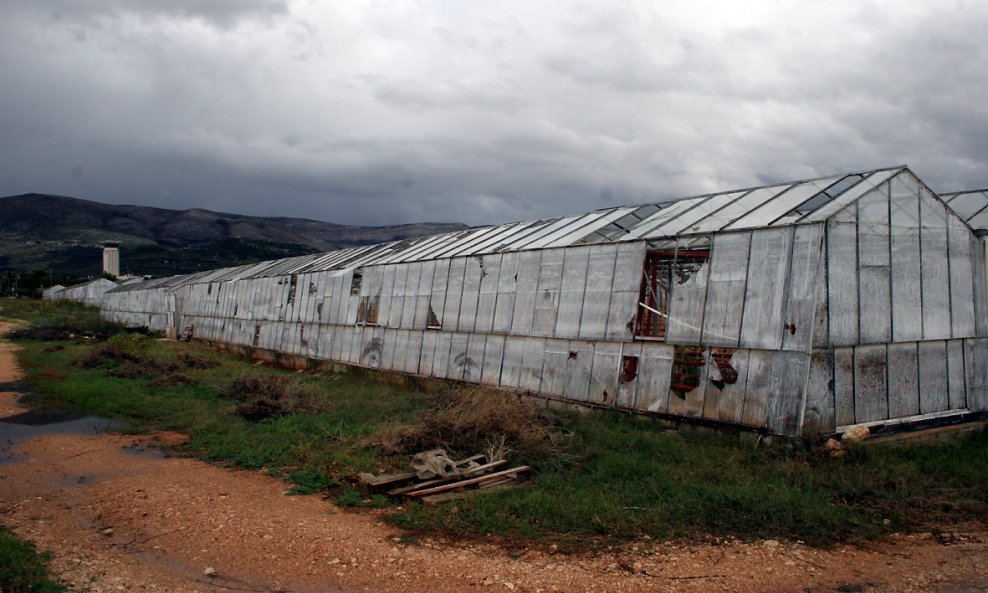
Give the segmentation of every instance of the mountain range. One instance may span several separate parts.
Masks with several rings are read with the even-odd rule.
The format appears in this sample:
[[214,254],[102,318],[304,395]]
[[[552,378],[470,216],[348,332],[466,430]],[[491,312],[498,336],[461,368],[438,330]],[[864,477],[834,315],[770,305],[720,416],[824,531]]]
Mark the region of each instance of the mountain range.
[[0,273],[49,270],[56,276],[94,276],[101,272],[101,241],[120,241],[121,272],[138,275],[171,275],[209,269],[461,230],[468,226],[457,223],[423,223],[372,227],[344,225],[305,219],[277,217],[268,218],[216,212],[202,209],[177,210],[129,205],[113,205],[63,196],[40,194],[25,194],[0,198]]

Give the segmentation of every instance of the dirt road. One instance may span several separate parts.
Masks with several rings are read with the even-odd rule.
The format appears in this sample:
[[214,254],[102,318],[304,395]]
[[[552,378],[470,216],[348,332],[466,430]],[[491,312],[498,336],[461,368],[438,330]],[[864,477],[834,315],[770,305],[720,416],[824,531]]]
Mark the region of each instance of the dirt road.
[[[790,592],[925,591],[956,593],[988,590],[988,533],[982,528],[938,538],[928,534],[904,535],[864,548],[843,547],[825,552],[788,541],[691,545],[647,541],[595,556],[567,556],[546,548],[513,555],[485,542],[462,544],[430,539],[404,544],[396,530],[383,524],[377,512],[342,512],[320,498],[285,496],[286,484],[262,474],[229,470],[186,458],[166,458],[155,452],[154,445],[181,443],[181,435],[163,434],[140,438],[108,434],[84,434],[85,420],[69,425],[61,435],[48,426],[32,437],[16,430],[6,433],[11,441],[0,454],[0,522],[54,554],[54,571],[81,591],[168,591],[419,592],[520,591],[597,592],[686,591]],[[20,376],[9,343],[0,341],[0,392]],[[0,418],[21,412],[16,393],[0,393]]]

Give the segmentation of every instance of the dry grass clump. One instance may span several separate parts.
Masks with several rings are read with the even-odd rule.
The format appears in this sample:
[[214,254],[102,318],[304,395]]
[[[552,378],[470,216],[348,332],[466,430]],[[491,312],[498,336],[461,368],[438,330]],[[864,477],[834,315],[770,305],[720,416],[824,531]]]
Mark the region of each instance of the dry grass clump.
[[210,359],[184,353],[174,360],[157,358],[148,354],[150,339],[142,335],[133,335],[119,335],[112,338],[89,351],[77,364],[86,369],[103,368],[108,376],[129,379],[149,379],[153,387],[172,387],[192,384],[195,379],[181,372],[190,369],[208,369],[220,364]]
[[224,391],[225,396],[240,402],[235,411],[238,415],[251,422],[258,422],[270,417],[313,412],[318,410],[312,388],[293,376],[272,376],[244,375],[231,383]]
[[393,426],[378,431],[369,439],[391,454],[412,453],[434,448],[443,448],[460,457],[485,452],[490,459],[503,458],[511,451],[526,456],[552,455],[563,449],[562,434],[554,429],[557,420],[549,411],[538,405],[530,398],[495,389],[476,388],[471,390],[456,390],[436,397],[430,410],[414,425]]

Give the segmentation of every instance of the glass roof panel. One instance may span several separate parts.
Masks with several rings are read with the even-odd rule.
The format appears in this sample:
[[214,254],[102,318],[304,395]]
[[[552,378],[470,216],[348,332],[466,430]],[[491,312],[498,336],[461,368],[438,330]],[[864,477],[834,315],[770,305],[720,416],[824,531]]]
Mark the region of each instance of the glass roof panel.
[[545,247],[559,247],[573,244],[577,242],[586,235],[605,228],[610,228],[612,221],[625,219],[636,209],[631,207],[620,208],[598,213],[603,215],[587,223],[574,228],[560,237],[551,240],[544,243]]
[[823,206],[799,219],[798,222],[817,222],[826,220],[863,195],[901,172],[903,168],[890,169],[892,170],[876,171],[870,174],[858,184],[845,191]]
[[791,184],[785,184],[755,189],[739,197],[720,210],[703,219],[691,228],[690,232],[708,232],[720,230],[738,218],[743,216],[789,188]]
[[640,223],[640,224],[631,229],[628,235],[627,239],[636,239],[642,237],[651,230],[667,222],[705,200],[709,196],[703,196],[694,198],[686,199],[671,203]]
[[714,195],[707,198],[694,208],[650,231],[645,236],[649,238],[667,236],[675,236],[686,232],[691,233],[696,232],[692,227],[698,222],[707,216],[719,210],[747,192],[741,191]]
[[965,220],[975,215],[988,205],[988,192],[979,192],[966,192],[953,195],[947,202],[950,208],[953,210]]
[[789,213],[793,209],[814,195],[833,182],[834,178],[802,183],[791,187],[788,191],[778,194],[773,198],[727,226],[723,230],[733,230],[747,228],[753,228],[766,226]]

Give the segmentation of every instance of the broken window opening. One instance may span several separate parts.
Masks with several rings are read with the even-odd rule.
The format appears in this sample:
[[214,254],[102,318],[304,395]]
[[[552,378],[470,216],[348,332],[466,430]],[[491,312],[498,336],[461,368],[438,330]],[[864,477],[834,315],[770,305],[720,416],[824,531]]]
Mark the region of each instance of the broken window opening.
[[711,358],[715,362],[719,375],[719,379],[711,379],[710,382],[717,388],[722,390],[726,385],[737,383],[738,377],[738,372],[731,364],[731,359],[736,351],[735,348],[718,347],[711,349]]
[[687,394],[697,388],[700,384],[703,369],[706,363],[704,355],[705,347],[701,346],[694,346],[678,345],[675,346],[670,388],[675,396],[685,400]]
[[354,270],[353,275],[351,281],[351,295],[356,296],[360,294],[362,285],[362,277],[363,275],[361,270]]
[[298,279],[297,274],[291,274],[290,279],[288,292],[287,305],[290,306],[294,304],[295,298],[295,291]]
[[710,255],[709,249],[677,249],[673,250],[654,250],[646,253],[635,328],[635,336],[647,338],[665,338],[666,334],[672,291],[675,284],[683,284],[696,274],[709,259]]
[[442,324],[433,309],[431,302],[430,302],[428,310],[427,325],[426,324],[427,329],[442,329]]
[[361,297],[358,304],[357,319],[356,321],[357,325],[377,325],[378,321],[378,316],[380,301],[380,294],[377,295]]
[[620,383],[625,384],[630,383],[636,379],[638,372],[638,368],[639,358],[636,356],[622,356],[622,361]]

